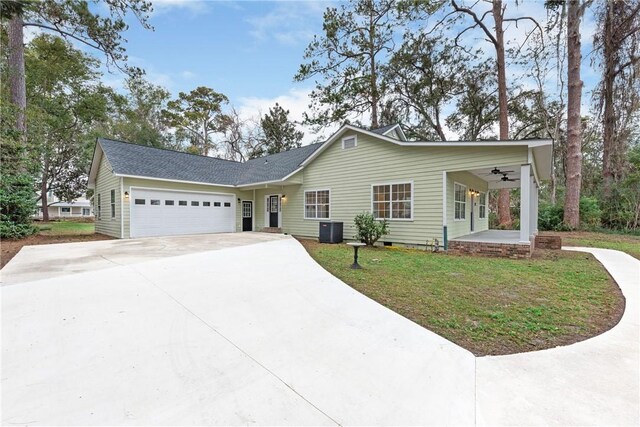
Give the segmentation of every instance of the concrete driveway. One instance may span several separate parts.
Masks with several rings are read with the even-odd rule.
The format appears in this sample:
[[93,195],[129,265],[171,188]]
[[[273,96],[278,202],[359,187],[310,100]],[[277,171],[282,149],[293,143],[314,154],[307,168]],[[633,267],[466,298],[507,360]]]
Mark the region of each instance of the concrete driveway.
[[158,259],[252,244],[282,239],[288,237],[278,234],[251,232],[243,233],[227,233],[184,236],[173,236],[137,239],[111,240],[31,246],[24,247],[0,272],[3,284],[12,284],[98,270],[121,265],[129,265]]
[[[190,254],[108,267],[93,258],[91,270],[30,282],[16,283],[2,288],[2,424],[129,425],[185,425],[230,424],[289,425],[372,424],[376,425],[473,424],[475,420],[475,357],[470,353],[354,291],[317,265],[294,239],[280,236],[275,240],[210,251],[196,250]],[[121,254],[129,245],[118,243],[107,260],[122,264],[130,255]]]

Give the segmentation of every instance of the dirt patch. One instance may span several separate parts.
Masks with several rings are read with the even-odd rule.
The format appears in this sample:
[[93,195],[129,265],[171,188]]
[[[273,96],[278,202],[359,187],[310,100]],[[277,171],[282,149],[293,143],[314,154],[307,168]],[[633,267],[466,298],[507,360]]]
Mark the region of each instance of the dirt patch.
[[4,267],[20,250],[24,246],[62,243],[83,242],[90,241],[109,240],[113,239],[112,237],[97,233],[92,234],[59,236],[50,236],[39,234],[34,235],[18,240],[2,240],[1,244],[0,268]]

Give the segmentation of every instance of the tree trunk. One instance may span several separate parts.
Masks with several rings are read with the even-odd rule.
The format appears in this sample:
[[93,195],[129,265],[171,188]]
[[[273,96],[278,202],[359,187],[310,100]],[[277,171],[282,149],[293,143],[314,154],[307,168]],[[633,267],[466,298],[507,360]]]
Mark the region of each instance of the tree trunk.
[[581,7],[579,1],[568,1],[567,26],[568,77],[567,130],[566,193],[564,211],[564,223],[572,229],[579,228],[579,205],[582,174],[581,175],[582,162],[581,141],[582,135],[581,112],[581,93],[583,84],[581,80],[581,46],[580,33]]
[[376,29],[374,19],[374,3],[373,0],[369,4],[370,9],[369,38],[370,56],[371,78],[370,76],[371,92],[371,127],[374,129],[379,127],[378,118],[378,107],[379,97],[377,85],[377,73],[375,57],[375,33]]
[[603,33],[603,53],[605,65],[603,80],[603,104],[604,109],[603,114],[603,161],[602,165],[603,175],[603,191],[604,199],[607,200],[611,197],[611,191],[612,185],[615,180],[615,173],[614,158],[616,150],[615,123],[614,96],[613,96],[616,61],[614,57],[615,53],[615,45],[612,24],[613,17],[612,2],[607,0],[605,15],[605,21]]
[[43,216],[42,219],[43,222],[49,221],[48,206],[48,193],[47,195],[48,190],[47,185],[48,177],[48,173],[47,173],[49,165],[48,159],[45,159],[44,164],[42,175],[41,188],[41,203]]
[[26,111],[26,87],[25,74],[24,51],[23,28],[23,18],[22,13],[16,12],[9,21],[7,29],[8,37],[8,61],[9,73],[8,77],[10,93],[10,100],[18,109],[16,121],[16,126],[17,130],[24,134],[26,130],[25,109]]
[[[499,111],[499,131],[501,140],[507,140],[509,136],[508,109],[506,75],[506,68],[504,44],[503,11],[502,0],[494,0],[492,4],[492,11],[495,23],[497,72]],[[503,226],[510,227],[512,223],[510,208],[510,189],[499,189],[498,210],[499,224]]]

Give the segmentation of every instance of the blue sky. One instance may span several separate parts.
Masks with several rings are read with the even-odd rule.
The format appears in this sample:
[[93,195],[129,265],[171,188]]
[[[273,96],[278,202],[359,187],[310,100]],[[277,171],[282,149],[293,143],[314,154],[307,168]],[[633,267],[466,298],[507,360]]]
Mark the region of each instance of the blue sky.
[[[314,84],[310,81],[297,83],[292,80],[303,59],[304,50],[314,35],[322,33],[322,14],[328,5],[338,6],[339,2],[309,0],[295,1],[209,1],[184,0],[153,0],[155,10],[150,19],[155,31],[145,30],[133,19],[125,36],[128,40],[126,46],[131,64],[146,69],[148,81],[165,86],[175,96],[180,91],[189,91],[198,86],[208,86],[228,96],[232,104],[247,117],[263,114],[276,102],[291,110],[292,119],[300,120],[309,102],[308,95]],[[590,60],[586,55],[591,49],[591,42],[595,25],[588,15],[583,25],[583,52],[584,56],[583,77],[585,81],[585,107],[588,107],[588,92],[597,80],[597,74],[589,65]],[[531,15],[543,22],[546,14],[541,0],[521,0],[516,8],[515,1],[506,0],[508,14]],[[467,43],[483,46],[490,55],[494,53],[478,32],[469,31]],[[514,40],[522,40],[527,30],[527,24],[520,24],[517,29],[513,26],[507,29],[507,36]],[[119,74],[105,74],[104,81],[115,87],[120,86],[123,76]],[[508,74],[511,79],[518,73],[514,66]],[[309,134],[307,129],[306,142],[310,142],[317,137]]]

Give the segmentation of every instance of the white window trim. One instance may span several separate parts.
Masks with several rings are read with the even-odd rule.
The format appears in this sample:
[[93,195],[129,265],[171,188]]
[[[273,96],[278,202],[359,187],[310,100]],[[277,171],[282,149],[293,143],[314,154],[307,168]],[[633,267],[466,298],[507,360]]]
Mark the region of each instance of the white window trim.
[[115,189],[111,189],[109,195],[110,193],[110,205],[109,203],[110,209],[110,219],[115,222],[116,216],[116,212],[117,208],[116,203],[116,194]]
[[[454,202],[453,209],[453,220],[456,222],[462,222],[467,221],[466,211],[467,201],[467,195],[468,187],[464,184],[454,181],[453,192],[453,204]],[[464,198],[465,196],[464,205],[464,218],[462,218],[456,219],[455,214],[455,209],[456,203],[462,203],[457,201],[456,202],[455,191],[455,186],[458,185],[464,188]]]
[[[415,192],[413,179],[411,180],[405,180],[389,182],[377,183],[371,184],[370,194],[371,198],[371,212],[374,216],[374,219],[382,221],[384,218],[375,218],[374,201],[374,192],[373,190],[375,186],[384,186],[388,185],[390,186],[400,184],[411,184],[411,218],[388,218],[385,220],[390,221],[409,222],[414,221],[414,211],[415,201],[414,192]],[[393,203],[393,200],[390,200],[389,203]],[[392,189],[390,187],[390,195]]]
[[343,151],[345,148],[345,140],[354,139],[354,146],[351,148],[356,148],[358,145],[357,135],[356,134],[345,137],[343,137],[341,141]]
[[[327,221],[331,220],[332,213],[331,192],[331,188],[322,188],[318,189],[305,189],[303,192],[303,218],[306,220]],[[307,217],[306,212],[306,192],[316,192],[316,202],[317,200],[317,191],[329,191],[329,216],[326,218],[317,218]],[[317,207],[317,203],[314,205]],[[317,208],[316,210],[316,216],[317,214]]]
[[[478,197],[478,218],[481,219],[486,219],[487,217],[487,192],[480,192],[480,194]],[[484,216],[481,216],[481,212],[480,207],[484,207]],[[481,203],[482,197],[484,194],[485,203],[483,204]]]

